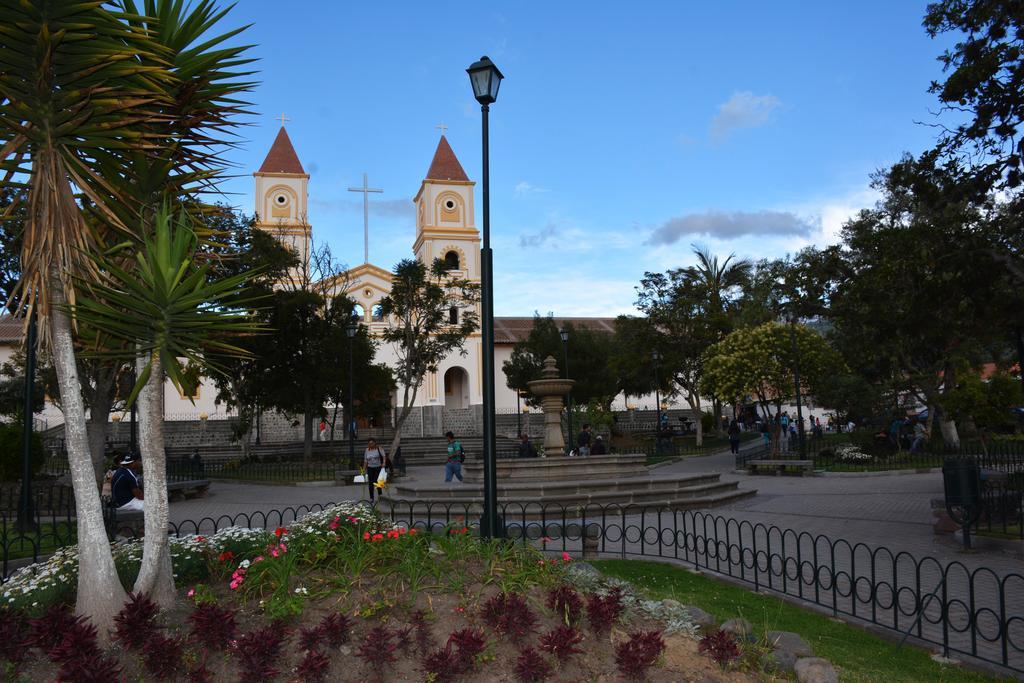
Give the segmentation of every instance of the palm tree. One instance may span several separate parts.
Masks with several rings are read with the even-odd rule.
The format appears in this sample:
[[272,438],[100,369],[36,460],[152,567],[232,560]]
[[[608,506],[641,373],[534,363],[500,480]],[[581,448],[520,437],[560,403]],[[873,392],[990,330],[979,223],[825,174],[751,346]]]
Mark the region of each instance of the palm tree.
[[71,321],[65,305],[75,300],[77,280],[91,269],[81,256],[91,248],[93,233],[87,229],[76,194],[84,194],[119,230],[125,227],[110,208],[109,198],[117,193],[95,169],[131,149],[146,146],[136,127],[154,115],[153,103],[160,97],[166,73],[145,34],[128,29],[126,15],[105,8],[103,1],[0,0],[0,123],[0,169],[6,172],[4,182],[27,189],[25,224],[18,295],[21,310],[35,309],[41,331],[41,346],[50,349],[60,387],[71,476],[75,492],[79,547],[79,571],[76,612],[90,617],[104,638],[126,596],[116,573],[104,525],[101,504],[90,461],[85,410],[76,363]]
[[[708,248],[691,244],[698,263],[686,270],[687,276],[695,285],[704,298],[706,309],[714,336],[713,342],[719,341],[732,331],[733,325],[731,313],[732,306],[728,298],[729,293],[743,287],[749,280],[752,268],[752,263],[745,259],[735,260],[736,256],[732,253],[721,261],[717,255],[712,255]],[[712,399],[716,431],[723,433],[721,399],[714,397]]]

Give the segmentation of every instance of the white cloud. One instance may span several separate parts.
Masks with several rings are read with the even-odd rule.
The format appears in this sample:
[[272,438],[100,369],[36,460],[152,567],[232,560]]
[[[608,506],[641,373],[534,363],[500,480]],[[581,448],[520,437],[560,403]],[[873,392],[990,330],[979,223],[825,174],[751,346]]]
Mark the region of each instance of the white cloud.
[[873,206],[880,197],[878,191],[865,186],[837,196],[808,201],[788,208],[799,213],[808,213],[820,216],[818,230],[800,240],[800,246],[825,246],[838,243],[841,239],[842,226],[862,210]]
[[539,194],[548,193],[547,189],[535,186],[526,181],[520,181],[514,188],[514,192],[516,196],[523,197]]
[[718,112],[711,121],[710,132],[713,141],[722,141],[726,138],[735,130],[743,128],[757,128],[768,122],[772,112],[781,105],[780,99],[772,95],[756,95],[750,91],[739,91],[733,93],[729,99],[720,105]]
[[567,265],[550,269],[537,269],[526,277],[521,273],[496,277],[496,315],[527,316],[538,310],[546,312],[550,310],[557,316],[580,316],[613,317],[620,314],[635,313],[633,303],[636,297],[634,279],[612,279],[600,269],[593,269],[592,276],[585,270],[570,271]]
[[702,214],[689,214],[672,218],[654,230],[646,242],[653,245],[672,244],[686,236],[700,235],[725,240],[748,236],[789,235],[810,236],[820,229],[820,220],[816,218],[806,219],[789,212],[763,210],[755,212],[741,212],[708,211]]

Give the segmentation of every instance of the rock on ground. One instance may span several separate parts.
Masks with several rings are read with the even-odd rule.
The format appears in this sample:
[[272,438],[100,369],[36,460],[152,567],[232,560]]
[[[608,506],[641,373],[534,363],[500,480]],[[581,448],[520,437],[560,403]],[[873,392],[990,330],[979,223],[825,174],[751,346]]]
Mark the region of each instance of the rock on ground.
[[776,650],[783,650],[799,657],[812,657],[813,653],[812,649],[802,637],[795,633],[783,631],[770,631],[767,636],[768,644]]
[[741,618],[734,618],[723,623],[720,628],[721,630],[731,634],[739,639],[745,639],[749,637],[753,634],[753,628],[751,624],[748,620]]
[[798,683],[838,683],[838,678],[837,673],[831,663],[824,659],[818,658],[803,658],[798,660],[795,666],[795,671]]

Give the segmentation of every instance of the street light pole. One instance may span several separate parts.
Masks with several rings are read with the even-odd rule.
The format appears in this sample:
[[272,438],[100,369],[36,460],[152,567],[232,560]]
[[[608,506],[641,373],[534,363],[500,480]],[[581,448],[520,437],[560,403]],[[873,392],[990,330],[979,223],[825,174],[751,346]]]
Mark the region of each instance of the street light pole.
[[355,467],[355,460],[354,441],[351,424],[354,419],[354,366],[353,355],[354,339],[358,331],[358,324],[353,321],[349,323],[346,328],[346,332],[349,342],[349,369],[348,418],[345,425],[348,442],[348,459],[350,469]]
[[518,389],[516,390],[517,404],[516,412],[517,416],[517,439],[521,438],[522,434],[521,415],[521,410],[520,403],[521,393]]
[[656,397],[656,437],[660,437],[661,418],[660,395],[660,385],[659,370],[660,354],[656,349],[653,350],[651,355],[653,363]]
[[24,402],[22,483],[15,529],[23,532],[35,528],[35,509],[32,493],[32,467],[31,463],[33,426],[33,395],[36,358],[36,347],[37,325],[34,306],[31,311],[26,344],[26,363],[25,367]]
[[[574,437],[573,436],[573,407],[572,392],[570,387],[567,397],[567,425],[568,437],[566,441],[567,452],[571,452],[573,448]],[[568,349],[569,333],[566,328],[561,328],[559,332],[563,344],[564,354],[565,378],[569,379],[569,364]]]
[[493,261],[490,243],[489,170],[489,105],[495,102],[503,75],[485,55],[467,69],[476,100],[481,104],[482,120],[482,220],[481,274],[483,405],[484,506],[483,517],[481,521],[481,536],[488,539],[498,538],[504,535],[504,530],[498,520],[496,475],[496,449],[493,302]]

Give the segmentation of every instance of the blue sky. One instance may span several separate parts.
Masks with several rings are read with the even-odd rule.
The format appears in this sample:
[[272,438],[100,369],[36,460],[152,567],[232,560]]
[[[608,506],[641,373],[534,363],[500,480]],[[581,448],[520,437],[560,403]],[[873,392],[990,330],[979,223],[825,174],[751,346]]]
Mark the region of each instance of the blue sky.
[[370,260],[386,269],[410,254],[415,229],[411,200],[428,168],[443,122],[454,150],[472,179],[480,180],[480,115],[464,69],[483,54],[489,55],[506,77],[491,113],[492,240],[495,251],[496,315],[614,315],[632,310],[636,285],[644,272],[692,264],[691,242],[751,259],[780,256],[808,244],[832,242],[844,219],[873,202],[868,176],[908,151],[919,152],[934,144],[937,101],[927,86],[942,73],[936,58],[946,43],[928,38],[921,26],[925,2],[675,2],[427,3],[240,0],[225,25],[254,24],[244,35],[258,60],[260,84],[250,98],[258,114],[242,132],[248,143],[228,155],[241,174],[224,184],[231,203],[252,212],[252,178],[278,130],[277,114],[287,114],[289,134],[310,177],[310,218],[315,235],[351,266],[362,262],[362,196],[345,191],[368,173],[371,186],[386,190],[371,197]]

